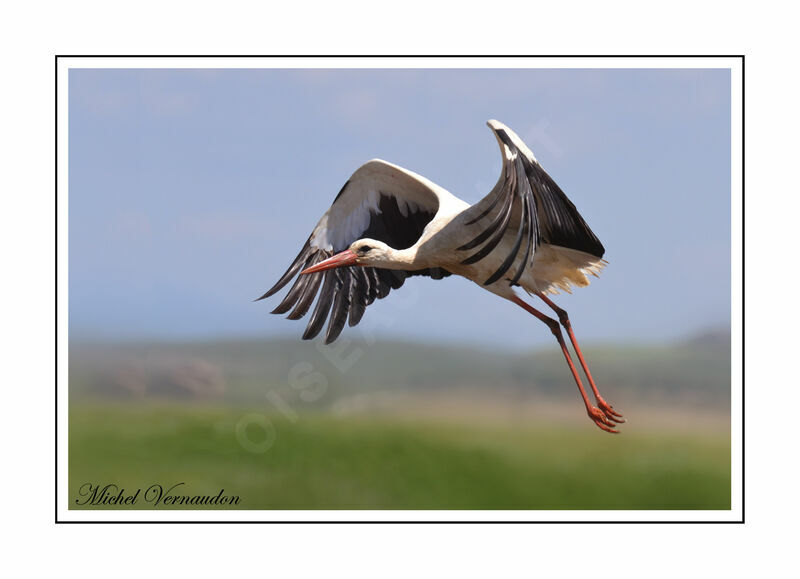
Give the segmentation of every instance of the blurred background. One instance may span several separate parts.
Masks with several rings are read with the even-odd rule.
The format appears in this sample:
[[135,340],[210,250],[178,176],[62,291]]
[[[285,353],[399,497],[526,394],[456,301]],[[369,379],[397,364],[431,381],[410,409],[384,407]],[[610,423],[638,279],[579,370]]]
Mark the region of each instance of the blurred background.
[[[533,509],[730,509],[730,73],[722,69],[211,70],[71,69],[69,76],[69,164],[70,500],[84,482],[136,487],[184,482],[190,494],[237,494],[240,508]],[[600,391],[629,419],[617,437],[601,432],[589,419],[550,330],[519,309],[463,279],[409,279],[401,289],[369,307],[362,322],[330,346],[299,340],[305,325],[268,314],[281,298],[253,303],[284,271],[350,174],[362,163],[377,156],[420,173],[471,203],[488,193],[500,172],[499,150],[484,121],[495,117],[516,130],[575,204],[606,247],[607,269],[587,288],[553,299],[569,313]]]

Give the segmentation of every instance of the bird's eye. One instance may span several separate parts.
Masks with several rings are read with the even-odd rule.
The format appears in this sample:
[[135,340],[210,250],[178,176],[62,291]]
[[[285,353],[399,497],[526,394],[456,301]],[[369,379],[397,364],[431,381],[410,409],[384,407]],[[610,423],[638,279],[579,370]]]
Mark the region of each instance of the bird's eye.
[[359,247],[359,251],[363,253],[369,252],[369,251],[373,248],[367,245],[363,245]]

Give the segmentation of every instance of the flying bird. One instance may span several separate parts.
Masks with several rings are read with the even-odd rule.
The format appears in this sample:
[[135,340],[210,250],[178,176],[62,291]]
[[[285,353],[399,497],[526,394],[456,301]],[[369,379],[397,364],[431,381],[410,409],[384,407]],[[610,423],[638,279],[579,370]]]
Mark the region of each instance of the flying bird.
[[[574,335],[568,314],[546,296],[589,284],[588,275],[598,275],[607,262],[603,260],[604,248],[572,203],[544,169],[518,135],[496,119],[486,123],[494,133],[502,153],[502,172],[492,191],[478,203],[470,205],[424,177],[378,158],[367,162],[355,171],[317,224],[288,270],[259,300],[273,295],[297,277],[286,296],[271,313],[289,313],[288,318],[296,321],[307,314],[316,296],[317,301],[302,337],[310,340],[319,334],[328,320],[324,343],[334,342],[346,324],[356,326],[369,305],[401,287],[409,276],[426,276],[437,280],[452,275],[461,275],[491,292],[514,303],[545,323],[557,339],[590,417],[598,427],[613,434],[624,419],[600,395]],[[590,402],[563,337],[561,326],[565,329],[597,402]],[[557,315],[557,320],[536,309],[517,295],[515,286],[542,300]]]

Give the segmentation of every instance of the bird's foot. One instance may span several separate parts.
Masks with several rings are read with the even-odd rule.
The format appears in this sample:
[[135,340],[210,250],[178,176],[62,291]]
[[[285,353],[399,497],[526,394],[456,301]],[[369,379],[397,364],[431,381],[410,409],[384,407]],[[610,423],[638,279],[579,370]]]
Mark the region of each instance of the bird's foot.
[[608,419],[616,423],[624,423],[625,421],[622,415],[615,411],[612,406],[608,404],[605,400],[600,397],[597,397],[597,405],[598,407]]
[[591,406],[586,410],[589,416],[599,428],[611,433],[618,433],[620,432],[613,427],[617,426],[616,422],[597,407]]

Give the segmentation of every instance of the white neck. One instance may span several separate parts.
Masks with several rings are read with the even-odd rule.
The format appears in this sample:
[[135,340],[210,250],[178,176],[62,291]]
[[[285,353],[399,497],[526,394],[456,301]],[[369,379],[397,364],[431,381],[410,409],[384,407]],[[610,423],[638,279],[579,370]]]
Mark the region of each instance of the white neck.
[[395,250],[390,248],[379,262],[374,264],[377,267],[396,270],[412,270],[426,267],[421,261],[416,248],[412,247],[401,250]]

